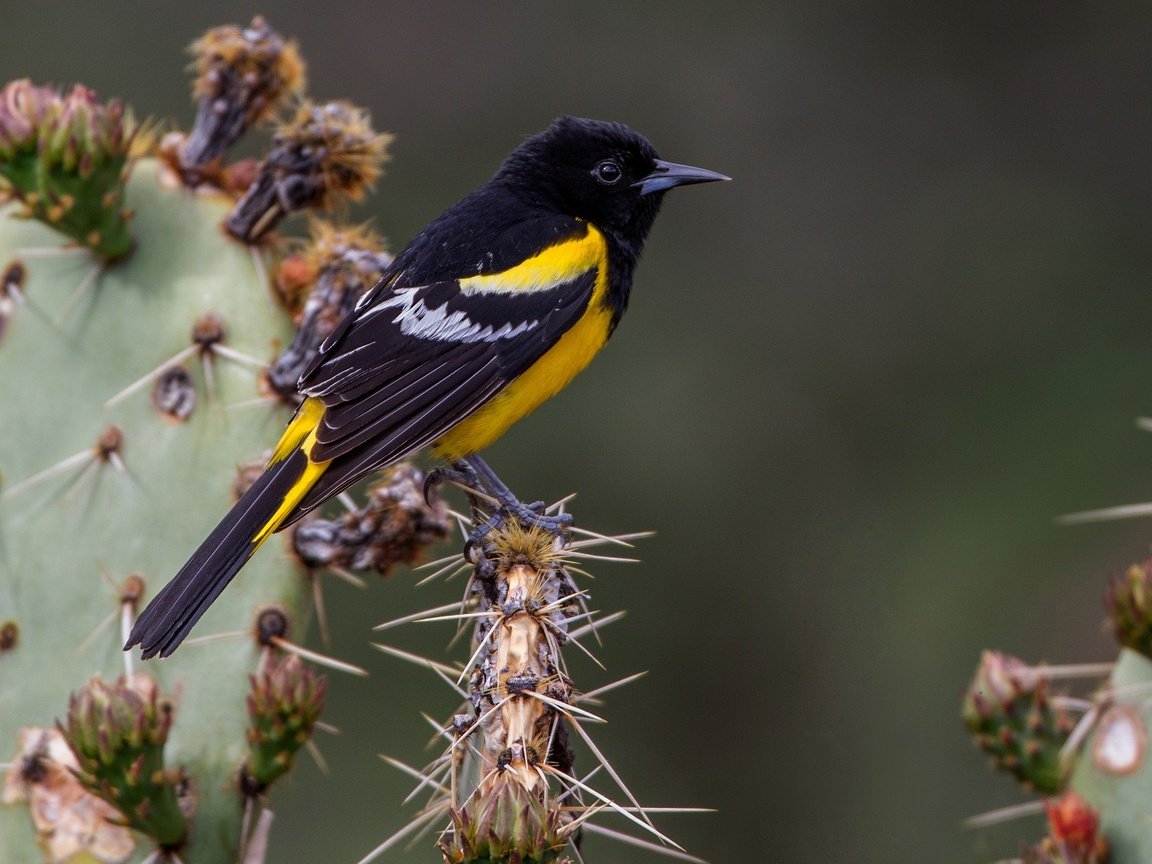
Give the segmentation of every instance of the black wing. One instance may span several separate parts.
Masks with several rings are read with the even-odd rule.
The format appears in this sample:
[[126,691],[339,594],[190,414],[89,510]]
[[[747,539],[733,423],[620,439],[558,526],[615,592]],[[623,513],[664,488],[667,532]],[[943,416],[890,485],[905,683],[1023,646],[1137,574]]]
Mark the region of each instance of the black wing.
[[594,268],[542,290],[463,292],[457,279],[410,287],[378,286],[321,349],[323,354],[301,379],[300,392],[322,400],[326,407],[310,457],[315,461],[332,460],[332,464],[285,524],[290,523],[372,471],[392,463],[435,441],[499,392],[551,348],[588,308],[598,272]]

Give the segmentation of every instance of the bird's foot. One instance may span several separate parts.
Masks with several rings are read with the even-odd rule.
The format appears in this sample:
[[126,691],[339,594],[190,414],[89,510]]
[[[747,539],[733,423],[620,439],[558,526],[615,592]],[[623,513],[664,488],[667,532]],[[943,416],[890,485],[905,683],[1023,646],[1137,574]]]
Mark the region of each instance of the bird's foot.
[[496,508],[482,521],[478,519],[470,532],[465,545],[464,554],[466,558],[471,558],[471,551],[475,548],[484,548],[491,534],[502,529],[511,522],[517,522],[523,529],[536,530],[559,537],[567,536],[572,522],[572,515],[567,513],[549,514],[545,512],[545,503],[541,501],[526,504],[514,498],[504,497]]

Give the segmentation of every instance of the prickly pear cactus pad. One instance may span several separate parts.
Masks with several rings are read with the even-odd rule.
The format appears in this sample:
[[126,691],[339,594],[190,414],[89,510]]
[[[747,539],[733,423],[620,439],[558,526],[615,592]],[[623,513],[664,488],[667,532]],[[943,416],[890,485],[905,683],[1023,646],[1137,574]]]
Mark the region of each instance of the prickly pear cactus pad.
[[[325,678],[300,659],[326,660],[299,646],[318,582],[284,542],[271,542],[174,658],[145,664],[120,650],[138,608],[166,582],[258,473],[296,404],[290,387],[272,388],[267,370],[290,344],[293,363],[308,363],[315,339],[296,339],[291,312],[325,313],[330,284],[319,300],[310,295],[323,272],[352,298],[386,258],[368,234],[326,226],[311,270],[297,272],[294,307],[276,292],[280,217],[262,222],[262,247],[231,237],[223,226],[261,169],[254,160],[227,163],[229,149],[249,126],[272,121],[303,96],[304,66],[295,46],[258,17],[247,27],[219,26],[194,43],[198,117],[191,135],[139,123],[119,100],[104,102],[81,84],[65,91],[16,80],[0,89],[0,422],[0,761],[0,862],[263,862],[271,823],[266,793],[310,740],[324,706]],[[328,210],[364,190],[381,172],[387,137],[372,131],[366,111],[339,103],[357,121],[358,169],[319,199]],[[333,276],[364,243],[372,248],[356,279]],[[327,177],[333,167],[321,155],[309,169]]]
[[[1152,561],[1140,561],[1111,577],[1104,600],[1120,652],[1114,663],[1030,666],[1019,659],[987,650],[964,699],[963,718],[977,745],[990,756],[993,766],[1012,775],[1029,792],[1044,796],[1029,802],[979,816],[969,821],[975,827],[1019,816],[1047,812],[1050,831],[1037,845],[1025,845],[1022,858],[1025,864],[1139,864],[1152,859],[1152,826],[1147,817],[1152,789],[1152,760],[1147,759],[1152,685],[1152,640]],[[1088,682],[1082,695],[1074,695],[1065,688],[1074,680]],[[1063,692],[1053,692],[1054,681]]]
[[[0,759],[16,753],[21,727],[50,728],[67,710],[68,696],[95,675],[109,681],[125,673],[120,592],[128,574],[141,574],[149,596],[163,584],[232,502],[238,465],[258,459],[288,418],[288,408],[272,401],[237,408],[261,396],[261,370],[242,357],[266,364],[290,338],[289,323],[272,298],[249,249],[229,239],[219,228],[232,202],[166,182],[156,162],[137,164],[126,189],[137,246],[128,258],[104,269],[88,252],[66,246],[65,238],[36,221],[15,221],[12,205],[0,213],[0,270],[20,275],[19,285],[7,284],[6,322],[0,344],[0,404],[4,405],[0,446],[0,616],[18,632],[0,657]],[[307,584],[274,546],[257,558],[202,624],[200,634],[236,633],[235,637],[189,647],[163,663],[136,664],[171,701],[173,717],[166,749],[167,763],[183,765],[190,783],[184,797],[195,806],[186,861],[234,860],[242,808],[235,778],[246,752],[246,698],[260,649],[250,634],[257,609],[274,603],[286,608],[291,622],[298,623]],[[26,808],[0,808],[0,861],[36,861],[38,844]],[[222,836],[198,836],[196,825],[217,819],[223,809],[232,828]],[[194,343],[193,332],[207,320],[216,321],[223,337],[217,344]],[[156,403],[176,380],[183,407],[175,418]],[[139,859],[152,851],[138,842]]]

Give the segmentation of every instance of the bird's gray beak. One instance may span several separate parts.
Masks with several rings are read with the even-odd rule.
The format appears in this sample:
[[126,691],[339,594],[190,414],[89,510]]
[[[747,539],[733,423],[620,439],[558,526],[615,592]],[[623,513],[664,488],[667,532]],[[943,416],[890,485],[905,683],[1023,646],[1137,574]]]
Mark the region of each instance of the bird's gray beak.
[[656,159],[654,168],[650,174],[633,184],[639,187],[641,195],[664,191],[677,186],[718,181],[726,181],[731,179],[725,175],[706,169]]

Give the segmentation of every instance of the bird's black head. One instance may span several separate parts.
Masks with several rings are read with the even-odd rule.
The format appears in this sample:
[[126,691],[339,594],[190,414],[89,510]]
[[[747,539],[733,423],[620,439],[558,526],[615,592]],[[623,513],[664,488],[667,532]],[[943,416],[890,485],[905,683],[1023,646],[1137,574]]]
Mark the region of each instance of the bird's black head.
[[729,179],[714,172],[662,161],[648,140],[623,124],[561,116],[544,131],[526,140],[505,161],[493,180],[529,199],[529,203],[587,220],[624,245],[632,253],[637,255],[659,209],[664,192],[677,185]]

